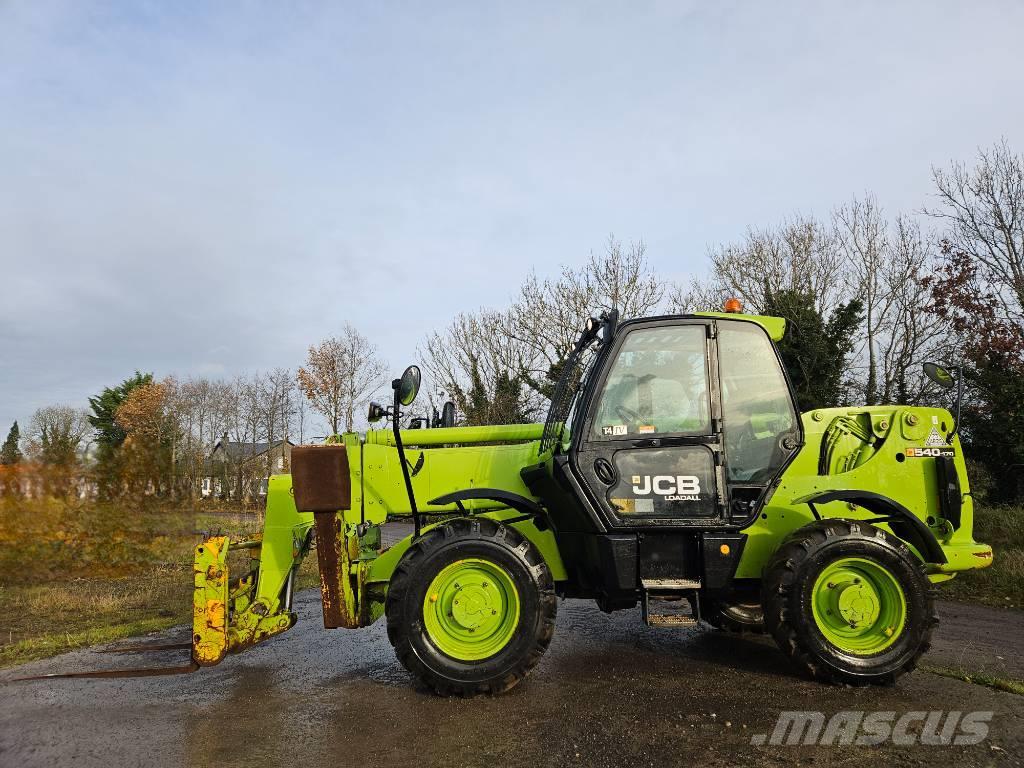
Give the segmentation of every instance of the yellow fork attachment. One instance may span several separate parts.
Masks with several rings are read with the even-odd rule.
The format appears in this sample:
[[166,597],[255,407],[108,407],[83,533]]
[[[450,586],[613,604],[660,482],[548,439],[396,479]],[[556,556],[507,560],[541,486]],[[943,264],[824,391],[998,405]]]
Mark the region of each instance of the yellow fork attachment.
[[262,533],[252,537],[232,542],[227,536],[214,536],[196,547],[194,566],[192,657],[199,666],[211,666],[220,662],[227,653],[239,651],[288,629],[295,624],[295,616],[278,597],[271,598],[257,595],[257,572],[255,568],[241,577],[232,580],[229,575],[228,552],[248,548],[253,566],[259,566],[262,546]]
[[196,547],[194,563],[194,578],[192,656],[194,661],[202,666],[210,666],[219,663],[227,652],[228,572],[227,556],[230,548],[229,536],[216,536],[208,539]]

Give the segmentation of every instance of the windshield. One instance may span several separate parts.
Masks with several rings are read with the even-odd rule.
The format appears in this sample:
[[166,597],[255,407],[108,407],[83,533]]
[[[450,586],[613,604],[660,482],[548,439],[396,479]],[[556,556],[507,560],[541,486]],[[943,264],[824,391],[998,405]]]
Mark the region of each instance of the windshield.
[[604,383],[588,440],[617,440],[639,435],[678,434],[705,435],[711,432],[706,332],[703,325],[674,325],[669,327],[645,328],[630,331],[620,346]]

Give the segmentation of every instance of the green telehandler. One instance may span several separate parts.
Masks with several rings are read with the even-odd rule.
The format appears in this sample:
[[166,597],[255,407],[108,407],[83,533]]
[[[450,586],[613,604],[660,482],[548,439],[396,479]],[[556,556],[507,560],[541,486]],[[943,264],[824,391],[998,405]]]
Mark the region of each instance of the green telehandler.
[[[427,687],[444,696],[503,692],[525,678],[543,655],[554,631],[558,597],[594,599],[604,612],[639,607],[645,623],[672,628],[707,622],[722,629],[768,631],[794,663],[816,680],[857,685],[890,682],[916,666],[937,623],[931,585],[992,562],[992,549],[972,538],[973,503],[954,418],[945,408],[886,406],[820,409],[800,415],[777,349],[786,325],[781,318],[741,314],[726,312],[619,320],[615,311],[589,320],[564,365],[544,424],[399,429],[400,419],[419,391],[419,369],[412,365],[393,385],[392,404],[370,404],[370,422],[390,421],[389,428],[335,436],[324,445],[294,448],[290,474],[270,477],[264,531],[252,538],[211,537],[196,547],[192,667],[206,666],[293,627],[292,593],[296,570],[313,547],[317,552],[325,628],[360,628],[383,618],[399,661]],[[380,531],[386,520],[411,519],[412,534],[384,548]],[[925,371],[943,387],[955,385],[954,373],[929,363]],[[229,572],[230,552],[251,561],[241,576]]]

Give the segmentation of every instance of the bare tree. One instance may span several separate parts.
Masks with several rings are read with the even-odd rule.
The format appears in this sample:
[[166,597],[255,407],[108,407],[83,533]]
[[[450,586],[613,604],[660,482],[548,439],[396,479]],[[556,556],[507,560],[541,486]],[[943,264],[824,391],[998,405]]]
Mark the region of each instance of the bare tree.
[[174,451],[175,479],[178,491],[193,499],[199,496],[203,479],[206,475],[208,455],[217,438],[224,434],[226,421],[223,412],[223,391],[227,386],[225,382],[200,378],[190,378],[181,382],[169,376],[163,382],[167,388],[166,406],[169,418],[173,419],[177,432],[177,444]]
[[971,255],[980,265],[979,276],[988,291],[1000,302],[1003,315],[1015,323],[1024,322],[1024,157],[1012,152],[1004,139],[988,150],[979,150],[978,163],[971,169],[961,163],[954,163],[949,170],[932,169],[941,208],[925,209],[926,214],[944,220],[949,226],[947,237],[955,249]]
[[425,369],[436,387],[448,392],[467,424],[517,423],[535,418],[543,407],[542,398],[528,386],[527,372],[531,370],[538,355],[535,345],[527,344],[509,333],[512,322],[511,312],[482,311],[460,314],[445,330],[429,334],[419,354]]
[[814,296],[818,310],[824,314],[842,302],[848,289],[843,278],[844,262],[832,227],[809,217],[797,216],[779,227],[748,231],[741,243],[720,246],[710,251],[711,271],[710,290],[722,296],[738,297],[748,311],[765,312],[770,292],[795,291]]
[[534,388],[546,395],[580,332],[585,319],[604,310],[616,309],[623,318],[645,316],[658,307],[665,293],[665,282],[652,273],[646,255],[646,247],[642,242],[630,244],[626,249],[610,236],[604,251],[598,254],[592,252],[584,265],[578,268],[563,267],[557,279],[541,279],[532,273],[522,287],[509,317],[509,331],[518,342],[532,349],[535,354],[527,357],[534,367],[530,372]]
[[36,410],[31,419],[26,437],[28,455],[33,459],[48,465],[69,467],[76,463],[85,437],[91,430],[87,414],[84,410],[65,405],[51,405]]
[[668,308],[670,312],[684,314],[699,312],[720,311],[727,296],[707,278],[692,277],[687,284],[676,284],[670,289],[668,297]]
[[296,397],[295,406],[295,413],[294,417],[297,430],[298,444],[302,445],[305,444],[305,437],[308,424],[308,402],[305,397]]
[[826,318],[839,306],[855,298],[863,302],[866,319],[863,338],[859,338],[851,362],[851,394],[869,404],[881,402],[915,403],[922,397],[922,380],[918,373],[921,362],[935,352],[943,337],[937,319],[921,311],[929,302],[926,288],[918,281],[932,269],[928,248],[917,225],[904,217],[888,222],[875,198],[869,194],[835,210],[827,223],[799,215],[777,227],[749,231],[741,242],[719,246],[711,251],[711,270],[707,279],[694,279],[688,287],[676,287],[669,298],[671,308],[681,312],[716,310],[729,295],[740,298],[747,311],[764,312],[770,295],[793,291],[813,298],[818,312]]
[[272,371],[255,377],[255,384],[257,391],[257,399],[256,406],[260,413],[262,421],[262,437],[269,443],[289,439],[296,411],[296,381],[294,372],[281,368],[277,368]]
[[851,277],[856,286],[856,293],[863,305],[865,335],[861,351],[866,357],[867,374],[862,394],[867,405],[873,405],[879,402],[880,389],[879,378],[879,343],[883,341],[890,324],[889,315],[897,295],[894,286],[886,279],[891,275],[890,250],[887,238],[887,227],[880,206],[871,194],[837,209],[833,215],[837,244],[851,270]]
[[929,304],[929,289],[920,281],[933,270],[932,246],[922,235],[919,224],[901,215],[890,228],[886,258],[881,266],[883,283],[887,286],[888,306],[881,350],[879,403],[920,404],[928,387],[927,380],[920,375],[922,362],[938,356],[945,341],[945,329],[937,317],[922,310]]
[[376,347],[350,324],[346,324],[341,336],[329,338],[309,348],[307,365],[298,369],[297,380],[300,388],[314,409],[327,419],[334,434],[338,434],[343,422],[346,431],[353,431],[355,423],[355,414],[385,382],[386,366],[380,358]]

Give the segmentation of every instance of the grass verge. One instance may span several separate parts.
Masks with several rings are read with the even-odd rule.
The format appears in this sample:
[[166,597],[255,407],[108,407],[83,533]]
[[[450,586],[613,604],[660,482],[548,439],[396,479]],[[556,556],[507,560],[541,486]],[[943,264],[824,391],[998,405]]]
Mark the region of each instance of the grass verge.
[[[84,647],[153,632],[191,621],[193,548],[202,539],[194,531],[222,529],[241,535],[261,530],[262,517],[254,514],[210,515],[179,511],[163,511],[133,520],[133,549],[113,566],[108,562],[94,568],[89,557],[103,546],[103,534],[92,535],[79,520],[63,520],[45,530],[30,531],[31,545],[19,547],[8,516],[4,532],[19,551],[5,550],[0,588],[0,669]],[[315,555],[307,558],[299,572],[296,589],[319,585]],[[56,548],[57,556],[39,563],[40,548]]]
[[982,672],[976,672],[972,673],[962,669],[922,664],[919,669],[926,672],[979,685],[1001,691],[1024,696],[1024,681],[1001,677]]

